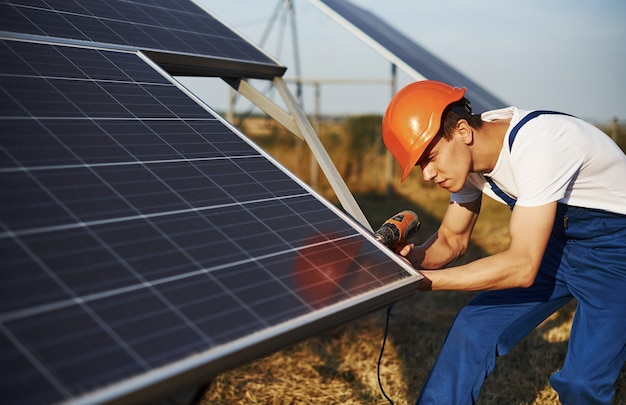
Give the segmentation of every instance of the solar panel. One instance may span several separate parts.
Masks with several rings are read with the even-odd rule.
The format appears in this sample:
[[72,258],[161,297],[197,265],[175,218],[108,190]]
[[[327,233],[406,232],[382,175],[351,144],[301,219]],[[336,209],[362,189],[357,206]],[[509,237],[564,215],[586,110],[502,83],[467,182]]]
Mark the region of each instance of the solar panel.
[[471,100],[473,109],[477,113],[504,107],[508,105],[460,72],[440,59],[408,37],[371,12],[346,0],[309,0],[315,5],[397,65],[418,80],[423,77],[428,79],[441,81],[457,87],[467,87],[467,97]]
[[44,1],[0,0],[0,30],[23,34],[29,37],[49,37],[57,39],[94,43],[102,46],[114,45],[118,48],[124,46],[145,51],[149,57],[172,75],[227,75],[241,77],[270,79],[284,74],[286,68],[227,27],[213,16],[189,0],[48,0]]
[[291,175],[140,53],[6,39],[0,41],[0,247],[0,397],[7,403],[33,404],[65,402],[72,403],[137,402],[207,380],[228,368],[260,356],[409,294],[422,276],[379,248],[366,231]]

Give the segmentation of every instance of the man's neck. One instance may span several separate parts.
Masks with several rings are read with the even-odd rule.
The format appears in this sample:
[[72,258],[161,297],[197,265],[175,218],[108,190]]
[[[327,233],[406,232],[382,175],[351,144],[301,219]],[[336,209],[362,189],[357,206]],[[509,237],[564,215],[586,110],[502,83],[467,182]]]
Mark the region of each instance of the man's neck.
[[487,173],[494,169],[500,154],[506,133],[510,124],[510,119],[504,119],[484,122],[481,128],[475,132],[474,140],[475,146],[473,153],[473,171]]

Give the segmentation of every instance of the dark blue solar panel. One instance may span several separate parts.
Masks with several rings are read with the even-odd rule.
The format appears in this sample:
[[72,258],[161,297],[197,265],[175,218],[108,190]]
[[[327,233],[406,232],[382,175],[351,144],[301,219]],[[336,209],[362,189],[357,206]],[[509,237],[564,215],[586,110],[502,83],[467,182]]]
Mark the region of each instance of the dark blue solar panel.
[[[16,33],[129,47],[150,52],[153,59],[175,74],[217,74],[244,75],[248,77],[269,78],[282,75],[287,69],[225,26],[211,15],[189,0],[146,1],[136,0],[52,0],[41,1],[0,0],[0,29]],[[206,59],[211,59],[213,63],[208,63]]]
[[321,200],[136,53],[6,40],[0,42],[0,87],[0,362],[0,398],[7,403],[36,404],[72,401],[94,403],[110,401],[134,402],[159,396],[161,390],[210,380],[218,372],[293,342],[409,293],[420,276],[377,247],[373,239],[331,205]]
[[478,113],[493,109],[505,107],[506,104],[469,78],[434,55],[430,52],[374,14],[346,0],[316,0],[329,7],[355,27],[364,33],[424,77],[428,79],[441,81],[454,86],[467,87],[467,96],[471,101],[474,112]]

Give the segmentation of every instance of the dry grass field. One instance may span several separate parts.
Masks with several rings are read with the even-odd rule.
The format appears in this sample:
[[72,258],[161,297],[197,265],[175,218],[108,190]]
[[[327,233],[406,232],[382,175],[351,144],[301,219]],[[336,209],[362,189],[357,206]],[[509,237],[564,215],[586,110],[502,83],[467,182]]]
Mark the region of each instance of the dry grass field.
[[[219,375],[212,383],[203,400],[204,404],[387,404],[379,388],[377,376],[377,363],[382,343],[386,310],[382,308],[376,312],[310,338],[278,352]],[[381,379],[385,392],[397,404],[411,404],[415,402],[455,314],[473,297],[474,293],[434,292],[416,292],[413,296],[394,304],[385,351],[381,366]],[[496,371],[487,379],[478,404],[559,404],[558,397],[548,383],[548,377],[560,367],[566,353],[569,331],[576,304],[571,302],[544,322],[507,355],[498,359]],[[394,198],[389,201],[384,195],[385,188],[382,177],[384,162],[377,147],[361,156],[352,156],[342,141],[341,126],[329,124],[321,134],[339,171],[347,174],[347,182],[374,228],[401,209],[412,209],[420,215],[422,225],[415,242],[426,238],[435,230],[448,203],[448,193],[423,183],[417,170],[402,186],[396,181]],[[503,250],[508,244],[507,224],[510,213],[507,207],[486,199],[473,236],[472,245],[462,262]],[[266,138],[257,138],[258,142],[266,145],[266,149],[292,171],[307,182],[311,179],[308,150],[289,138],[270,147]],[[626,370],[622,370],[617,385],[616,405],[626,405]],[[335,199],[321,174],[317,190],[331,200]]]

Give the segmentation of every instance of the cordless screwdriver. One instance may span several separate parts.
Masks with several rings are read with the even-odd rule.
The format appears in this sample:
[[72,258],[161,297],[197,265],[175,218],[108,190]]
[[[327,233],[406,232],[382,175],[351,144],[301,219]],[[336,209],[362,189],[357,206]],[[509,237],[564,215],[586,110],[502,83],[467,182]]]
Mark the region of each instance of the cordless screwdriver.
[[381,226],[374,234],[376,239],[394,251],[398,252],[406,243],[408,239],[414,236],[417,232],[421,224],[419,218],[415,212],[408,210],[404,210],[385,221]]

